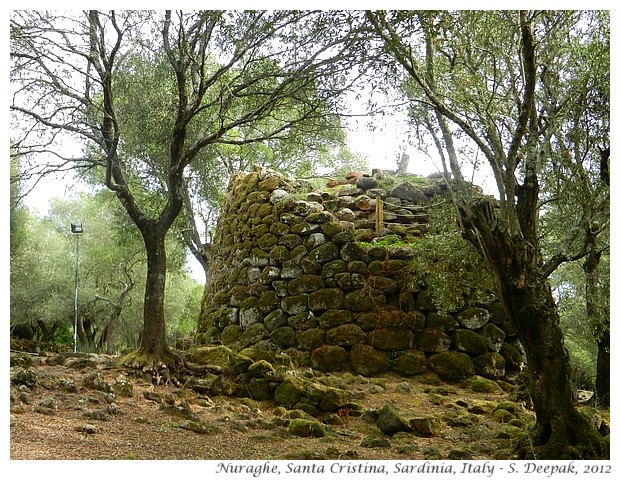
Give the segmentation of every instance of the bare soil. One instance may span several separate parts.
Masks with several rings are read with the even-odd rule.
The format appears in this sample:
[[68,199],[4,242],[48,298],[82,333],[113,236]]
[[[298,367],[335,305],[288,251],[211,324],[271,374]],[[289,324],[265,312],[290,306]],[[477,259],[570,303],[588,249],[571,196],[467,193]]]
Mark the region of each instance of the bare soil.
[[[202,459],[212,460],[255,459],[352,459],[367,460],[428,459],[492,459],[507,455],[515,441],[509,434],[508,425],[492,416],[494,405],[509,398],[509,393],[477,393],[452,385],[429,385],[418,380],[390,375],[370,379],[348,375],[346,388],[355,400],[371,411],[391,403],[405,419],[428,417],[436,419],[439,427],[435,435],[427,438],[403,432],[391,436],[384,435],[375,424],[362,417],[347,416],[345,411],[328,418],[328,435],[318,438],[303,438],[291,435],[287,428],[289,412],[284,413],[272,403],[231,397],[206,397],[188,389],[165,385],[155,385],[134,376],[118,366],[118,357],[93,356],[86,367],[52,364],[52,357],[32,356],[32,365],[23,367],[36,372],[36,384],[30,388],[11,383],[10,460],[172,459],[177,460]],[[99,391],[85,384],[85,378],[98,371],[104,381],[113,386],[123,374],[134,388],[129,397]],[[343,381],[344,374],[322,377],[336,383]],[[198,433],[189,428],[198,424],[203,428]]]

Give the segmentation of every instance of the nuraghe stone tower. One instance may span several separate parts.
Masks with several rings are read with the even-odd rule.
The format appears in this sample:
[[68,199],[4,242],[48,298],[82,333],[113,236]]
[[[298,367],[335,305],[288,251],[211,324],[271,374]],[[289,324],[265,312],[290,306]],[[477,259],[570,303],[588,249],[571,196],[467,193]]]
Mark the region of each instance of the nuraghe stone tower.
[[[376,176],[350,175],[347,181],[330,183],[330,188],[312,189],[307,181],[294,180],[264,168],[238,174],[231,180],[211,248],[209,277],[206,285],[197,338],[203,344],[223,344],[240,353],[286,351],[300,364],[324,371],[350,370],[363,375],[374,375],[390,371],[409,377],[431,370],[445,380],[457,380],[473,375],[512,381],[522,365],[523,355],[513,327],[502,314],[498,304],[473,305],[456,312],[439,314],[423,286],[412,284],[408,274],[412,250],[406,243],[424,234],[428,212],[433,200],[447,191],[446,181],[438,178],[413,183],[392,178],[380,182]],[[376,243],[376,238],[386,238],[403,239],[392,247]],[[377,229],[378,207],[382,207],[382,222]]]

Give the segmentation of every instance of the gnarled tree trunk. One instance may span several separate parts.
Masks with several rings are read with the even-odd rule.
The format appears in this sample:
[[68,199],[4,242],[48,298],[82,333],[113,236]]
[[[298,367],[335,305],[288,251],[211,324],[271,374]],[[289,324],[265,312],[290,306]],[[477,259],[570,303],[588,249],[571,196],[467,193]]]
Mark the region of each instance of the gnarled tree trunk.
[[532,378],[530,392],[536,413],[536,424],[531,445],[523,445],[519,454],[525,458],[564,459],[593,458],[609,458],[609,446],[602,437],[576,409],[572,400],[569,357],[564,345],[559,316],[547,279],[542,274],[536,240],[524,238],[523,233],[511,234],[501,221],[497,219],[493,205],[487,199],[474,203],[464,204],[460,206],[465,235],[477,247],[487,260],[495,279],[497,291],[509,317],[513,323],[526,353],[528,370]]

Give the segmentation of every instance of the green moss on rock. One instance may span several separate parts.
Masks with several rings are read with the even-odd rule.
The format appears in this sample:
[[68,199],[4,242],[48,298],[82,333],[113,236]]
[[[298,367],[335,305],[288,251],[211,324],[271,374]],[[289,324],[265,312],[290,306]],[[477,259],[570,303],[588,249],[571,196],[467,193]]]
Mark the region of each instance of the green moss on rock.
[[322,288],[313,292],[308,295],[308,308],[314,312],[323,312],[332,309],[339,309],[343,306],[345,295],[339,288]]
[[455,350],[469,354],[474,356],[484,354],[487,350],[487,343],[483,336],[471,330],[465,329],[457,329],[452,335],[453,347]]
[[329,345],[337,345],[347,347],[362,343],[366,340],[366,335],[362,329],[359,326],[351,324],[345,324],[331,329],[326,332],[326,340]]
[[449,381],[461,381],[475,374],[475,368],[470,357],[464,353],[452,351],[447,351],[430,356],[428,364],[431,370],[444,380]]
[[394,360],[392,369],[401,375],[410,376],[418,375],[427,371],[426,355],[422,352],[417,350],[409,350],[400,355]]
[[326,429],[324,425],[317,421],[298,418],[291,420],[288,428],[290,433],[297,436],[302,437],[310,437],[314,438],[323,437],[326,435]]
[[314,328],[304,331],[298,332],[297,339],[298,348],[302,350],[309,351],[316,349],[325,344],[325,331],[321,328]]
[[489,379],[498,380],[505,376],[505,360],[498,352],[489,352],[472,359],[475,367],[478,374]]
[[351,357],[351,362],[355,370],[359,373],[366,376],[371,376],[383,373],[389,370],[390,364],[389,358],[385,352],[380,351],[369,345],[362,344],[358,344],[353,346],[350,353]]
[[410,329],[394,328],[379,328],[368,333],[367,338],[369,344],[377,349],[385,351],[400,351],[409,350],[413,347],[414,337]]
[[313,350],[311,355],[313,368],[323,371],[329,372],[334,371],[339,371],[343,370],[349,361],[349,353],[343,347],[334,345],[324,345]]
[[287,408],[292,408],[303,397],[306,384],[306,382],[302,379],[294,377],[288,377],[276,388],[274,395],[274,399],[277,405],[286,407]]

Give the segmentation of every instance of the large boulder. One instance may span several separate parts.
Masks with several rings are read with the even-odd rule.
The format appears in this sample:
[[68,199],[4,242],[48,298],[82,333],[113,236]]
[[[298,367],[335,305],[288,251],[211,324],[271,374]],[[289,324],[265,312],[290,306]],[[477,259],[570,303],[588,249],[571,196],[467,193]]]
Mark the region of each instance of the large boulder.
[[398,356],[394,362],[393,369],[398,373],[405,376],[412,376],[421,374],[427,371],[426,355],[422,352],[417,350],[409,350]]
[[475,367],[470,357],[464,353],[452,351],[447,351],[430,356],[428,362],[430,369],[442,379],[446,381],[461,381],[475,374],[476,372]]
[[389,370],[390,362],[387,354],[369,345],[363,344],[357,344],[352,347],[350,352],[351,358],[351,362],[355,370],[362,375],[371,376],[386,372]]

